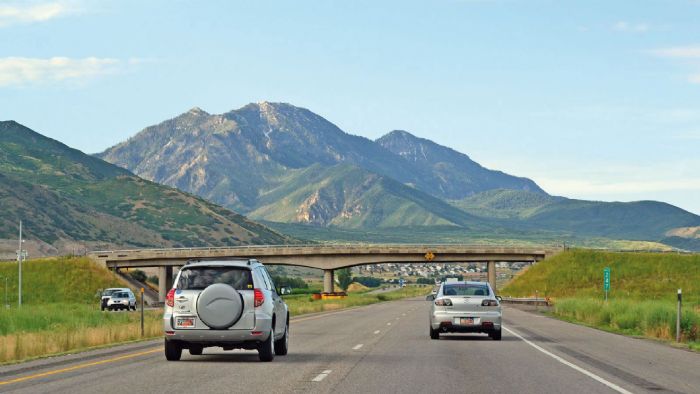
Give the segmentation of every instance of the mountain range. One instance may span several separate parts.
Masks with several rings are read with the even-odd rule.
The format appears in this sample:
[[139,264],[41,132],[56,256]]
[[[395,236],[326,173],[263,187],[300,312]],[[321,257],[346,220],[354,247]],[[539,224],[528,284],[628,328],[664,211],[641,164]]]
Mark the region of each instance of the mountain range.
[[0,129],[0,239],[17,239],[18,219],[23,219],[25,238],[44,244],[44,253],[53,254],[70,252],[65,246],[78,244],[89,248],[112,247],[159,247],[214,246],[267,243],[281,244],[297,241],[224,208],[182,191],[139,178],[129,171],[68,147],[59,142],[43,136],[13,121],[1,121]]
[[665,203],[649,201],[627,203],[584,201],[551,196],[531,180],[483,167],[464,154],[401,130],[393,131],[374,141],[347,133],[317,114],[289,104],[261,102],[220,114],[210,114],[197,107],[174,118],[146,128],[126,141],[95,155],[147,179],[192,193],[280,229],[294,232],[302,226],[309,226],[299,231],[314,238],[351,231],[369,231],[387,234],[409,228],[433,229],[437,232],[462,231],[467,237],[494,234],[519,238],[525,234],[550,239],[567,238],[601,238],[661,242],[695,250],[698,235],[681,229],[700,227],[700,217]]

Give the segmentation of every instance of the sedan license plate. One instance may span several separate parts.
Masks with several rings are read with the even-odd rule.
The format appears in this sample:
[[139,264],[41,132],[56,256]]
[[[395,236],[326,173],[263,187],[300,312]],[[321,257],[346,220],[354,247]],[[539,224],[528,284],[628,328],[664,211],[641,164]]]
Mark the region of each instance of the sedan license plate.
[[462,318],[457,318],[455,319],[457,324],[465,326],[477,325],[480,324],[480,318],[472,317],[464,317]]
[[176,328],[194,328],[195,326],[195,318],[193,317],[177,317],[176,320],[176,325],[175,323]]

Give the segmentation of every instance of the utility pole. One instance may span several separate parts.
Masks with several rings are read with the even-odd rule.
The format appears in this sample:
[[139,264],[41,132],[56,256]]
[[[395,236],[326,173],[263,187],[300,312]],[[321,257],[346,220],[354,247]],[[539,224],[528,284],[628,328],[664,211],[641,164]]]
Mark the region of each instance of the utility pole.
[[21,307],[22,303],[22,261],[23,257],[22,242],[22,222],[20,219],[19,228],[19,247],[17,252],[18,254],[18,267],[19,271],[18,276],[18,307]]

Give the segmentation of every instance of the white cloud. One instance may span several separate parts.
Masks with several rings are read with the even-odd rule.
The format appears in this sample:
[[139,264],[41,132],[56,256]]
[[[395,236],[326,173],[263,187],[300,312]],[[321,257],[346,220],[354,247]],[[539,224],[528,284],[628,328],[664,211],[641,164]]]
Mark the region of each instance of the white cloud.
[[8,26],[13,24],[22,23],[44,22],[49,20],[78,12],[79,9],[74,2],[62,1],[40,3],[34,2],[17,3],[0,5],[0,27]]
[[[663,48],[647,51],[649,53],[655,56],[664,58],[675,59],[678,61],[683,61],[692,67],[696,68],[700,68],[700,45],[691,45],[687,46],[683,46]],[[687,76],[687,81],[692,84],[700,84],[700,73],[695,72]]]
[[650,51],[650,53],[660,57],[670,58],[689,59],[700,59],[700,45],[693,45],[689,46],[685,46],[662,48]]
[[9,57],[0,59],[0,86],[22,86],[71,80],[81,82],[87,79],[117,71],[120,61],[116,59],[91,57],[79,59],[73,59],[65,57],[39,58]]
[[643,23],[632,23],[625,21],[618,21],[612,26],[613,30],[624,32],[641,33],[647,32],[650,28],[649,24]]

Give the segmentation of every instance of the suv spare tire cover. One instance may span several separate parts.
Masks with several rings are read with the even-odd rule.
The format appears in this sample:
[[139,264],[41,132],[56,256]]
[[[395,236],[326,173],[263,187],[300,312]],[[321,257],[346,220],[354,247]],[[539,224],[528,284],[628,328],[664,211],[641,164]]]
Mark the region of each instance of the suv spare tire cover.
[[209,286],[202,291],[197,301],[197,311],[200,319],[209,327],[215,329],[227,329],[233,325],[240,319],[243,309],[243,303],[242,298],[238,292],[232,287],[226,284],[218,283]]

